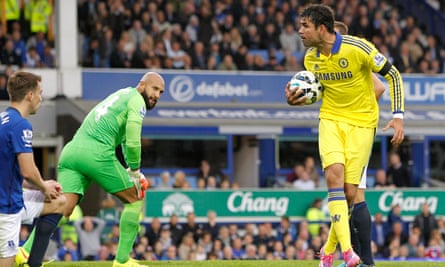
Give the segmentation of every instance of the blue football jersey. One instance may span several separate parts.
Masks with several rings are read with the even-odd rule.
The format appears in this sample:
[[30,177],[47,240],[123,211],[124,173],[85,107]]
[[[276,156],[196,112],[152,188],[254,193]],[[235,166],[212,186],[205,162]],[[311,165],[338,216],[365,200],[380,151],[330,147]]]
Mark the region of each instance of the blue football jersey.
[[32,127],[29,121],[21,116],[18,110],[14,108],[8,107],[5,112],[0,113],[0,213],[11,214],[19,212],[23,208],[22,184],[24,179],[20,171],[17,156],[20,153],[33,153],[32,146]]

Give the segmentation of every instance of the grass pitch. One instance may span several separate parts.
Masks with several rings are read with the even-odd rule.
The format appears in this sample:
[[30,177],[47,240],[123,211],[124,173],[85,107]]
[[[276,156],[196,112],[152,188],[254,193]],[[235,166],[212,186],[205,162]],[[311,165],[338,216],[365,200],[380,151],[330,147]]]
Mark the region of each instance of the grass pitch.
[[[320,261],[305,261],[299,260],[289,261],[285,260],[273,261],[266,261],[262,260],[254,261],[245,261],[241,260],[227,261],[222,261],[219,260],[215,261],[154,261],[140,262],[151,267],[163,266],[176,267],[317,267],[319,262]],[[417,261],[418,262],[410,261],[406,262],[400,261],[380,261],[375,263],[377,267],[434,267],[445,266],[445,262],[441,262]],[[46,267],[112,267],[112,262],[84,262],[54,262],[43,265]],[[336,266],[342,262],[338,261],[334,266]]]

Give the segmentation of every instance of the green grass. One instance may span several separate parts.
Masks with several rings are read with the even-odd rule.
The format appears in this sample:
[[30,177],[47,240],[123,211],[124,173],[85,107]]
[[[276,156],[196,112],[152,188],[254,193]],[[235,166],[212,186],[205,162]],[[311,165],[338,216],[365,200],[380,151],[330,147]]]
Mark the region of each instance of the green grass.
[[[145,264],[151,267],[161,266],[178,267],[251,267],[317,267],[319,262],[317,261],[303,261],[299,260],[291,261],[284,260],[276,261],[265,261],[261,260],[257,261],[244,261],[240,260],[234,261],[221,261],[153,261],[141,262],[141,264]],[[380,261],[376,263],[376,267],[434,267],[445,266],[445,262],[404,262],[402,261],[398,262]],[[47,267],[111,267],[113,262],[87,262],[53,262],[43,266]],[[337,264],[341,264],[338,260]]]

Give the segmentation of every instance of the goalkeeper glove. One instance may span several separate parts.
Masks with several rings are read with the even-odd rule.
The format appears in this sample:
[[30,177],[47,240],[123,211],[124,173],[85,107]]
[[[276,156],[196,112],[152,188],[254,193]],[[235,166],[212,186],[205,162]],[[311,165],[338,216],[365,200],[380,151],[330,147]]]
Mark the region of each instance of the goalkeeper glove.
[[132,169],[128,168],[127,171],[129,175],[132,179],[136,188],[138,197],[139,199],[143,199],[145,196],[145,191],[147,190],[148,186],[148,182],[145,177],[140,171],[139,169],[135,170],[130,170]]

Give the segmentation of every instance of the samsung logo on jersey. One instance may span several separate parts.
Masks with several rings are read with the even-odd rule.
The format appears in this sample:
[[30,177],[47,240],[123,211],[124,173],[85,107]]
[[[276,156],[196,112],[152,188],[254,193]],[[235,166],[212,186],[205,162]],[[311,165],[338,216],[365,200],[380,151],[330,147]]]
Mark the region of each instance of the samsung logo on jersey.
[[329,80],[337,80],[348,79],[352,78],[353,75],[351,71],[346,71],[348,72],[337,72],[325,73],[321,73],[315,72],[315,76],[320,80],[324,80],[328,81]]

